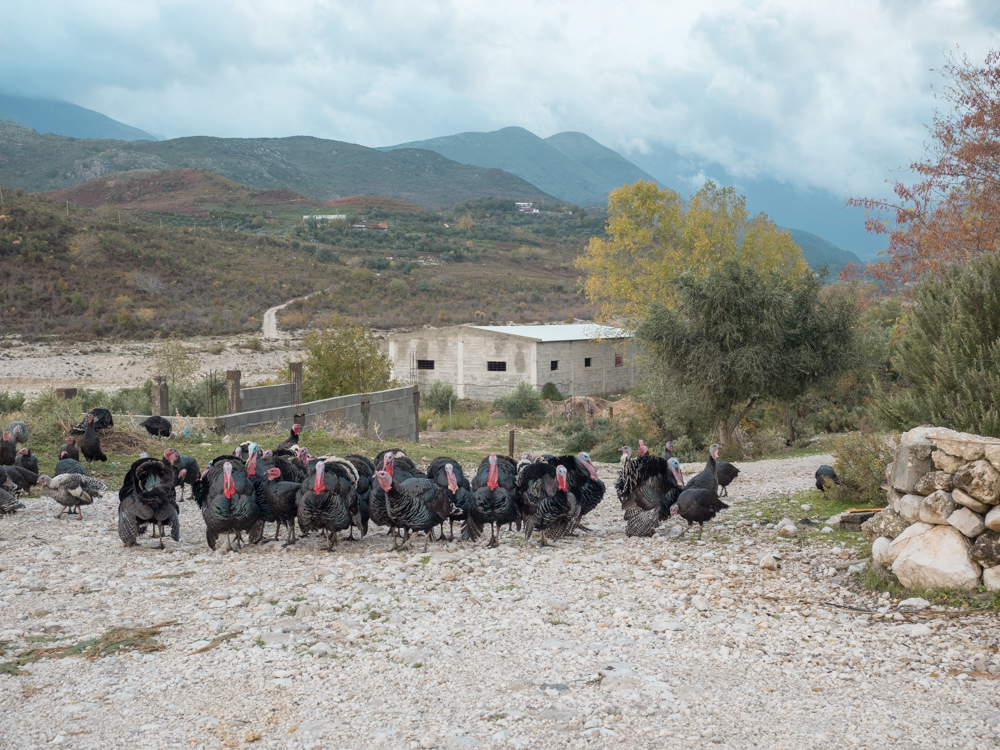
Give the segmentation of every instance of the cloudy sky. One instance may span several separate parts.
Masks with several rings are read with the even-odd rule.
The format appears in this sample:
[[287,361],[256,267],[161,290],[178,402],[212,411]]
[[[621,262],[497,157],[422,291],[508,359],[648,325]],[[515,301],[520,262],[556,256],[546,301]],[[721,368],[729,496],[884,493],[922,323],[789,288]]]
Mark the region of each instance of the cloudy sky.
[[312,135],[375,146],[518,124],[544,137],[565,130],[582,131],[629,156],[666,148],[723,165],[731,176],[771,178],[792,186],[827,190],[836,195],[884,193],[887,171],[919,156],[935,101],[931,87],[944,57],[957,49],[978,61],[998,41],[1000,3],[990,0],[660,0],[572,1],[290,0],[39,0],[6,4],[0,31],[0,91],[71,101],[163,137],[191,135],[244,136]]

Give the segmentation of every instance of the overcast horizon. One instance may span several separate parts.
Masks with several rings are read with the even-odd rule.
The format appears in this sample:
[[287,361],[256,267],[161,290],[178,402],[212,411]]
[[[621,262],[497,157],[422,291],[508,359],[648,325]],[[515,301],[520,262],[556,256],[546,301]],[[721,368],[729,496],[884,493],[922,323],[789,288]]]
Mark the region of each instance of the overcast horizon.
[[521,126],[544,138],[566,130],[583,132],[641,165],[670,150],[698,162],[715,162],[736,180],[770,179],[802,190],[823,190],[835,195],[886,195],[889,171],[920,157],[935,104],[933,86],[942,84],[935,70],[955,50],[978,63],[998,37],[1000,6],[987,0],[923,2],[821,2],[709,0],[699,3],[632,1],[610,6],[593,2],[528,2],[509,7],[481,3],[317,2],[151,0],[140,4],[109,0],[69,3],[44,2],[11,6],[0,31],[0,63],[17,73],[0,84],[2,93],[69,101],[165,138],[195,135],[258,137],[309,135],[379,147],[462,132]]

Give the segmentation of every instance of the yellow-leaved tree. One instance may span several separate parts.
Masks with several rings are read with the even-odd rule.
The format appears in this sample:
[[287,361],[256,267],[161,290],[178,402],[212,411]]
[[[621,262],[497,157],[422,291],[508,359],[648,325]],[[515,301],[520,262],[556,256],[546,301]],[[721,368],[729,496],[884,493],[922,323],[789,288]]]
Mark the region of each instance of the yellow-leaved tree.
[[774,271],[785,277],[798,279],[807,268],[800,251],[787,232],[782,232],[766,214],[749,215],[744,197],[730,187],[720,188],[709,180],[686,204],[678,193],[647,181],[640,181],[611,191],[608,202],[607,238],[594,238],[576,264],[587,273],[584,289],[589,300],[600,305],[600,319],[633,328],[645,317],[651,304],[656,303],[672,308],[676,304],[675,280],[688,270],[700,278],[732,259],[763,271]]

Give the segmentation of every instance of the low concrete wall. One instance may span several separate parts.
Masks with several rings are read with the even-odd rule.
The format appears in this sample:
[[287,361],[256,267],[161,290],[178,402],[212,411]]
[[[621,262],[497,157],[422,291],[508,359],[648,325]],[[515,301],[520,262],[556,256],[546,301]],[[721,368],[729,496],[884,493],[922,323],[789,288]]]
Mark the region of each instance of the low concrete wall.
[[391,438],[415,441],[419,438],[417,415],[419,404],[419,390],[415,385],[366,394],[356,394],[303,403],[296,406],[284,406],[245,411],[216,419],[216,429],[227,434],[236,434],[249,431],[256,427],[274,424],[290,429],[297,416],[306,429],[327,422],[341,422],[357,425],[367,436],[385,439]]

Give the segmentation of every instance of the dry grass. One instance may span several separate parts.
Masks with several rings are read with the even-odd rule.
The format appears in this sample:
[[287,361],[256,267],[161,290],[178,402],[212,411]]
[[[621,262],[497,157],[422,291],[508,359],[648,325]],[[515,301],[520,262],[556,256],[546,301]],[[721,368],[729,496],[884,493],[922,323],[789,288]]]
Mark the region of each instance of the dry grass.
[[0,663],[0,674],[14,675],[29,674],[21,666],[45,658],[60,658],[80,656],[90,659],[125,651],[138,651],[145,654],[164,650],[164,646],[156,641],[156,637],[162,629],[176,624],[175,620],[143,628],[121,627],[112,628],[101,635],[72,645],[56,646],[28,649],[16,655],[11,661]]

